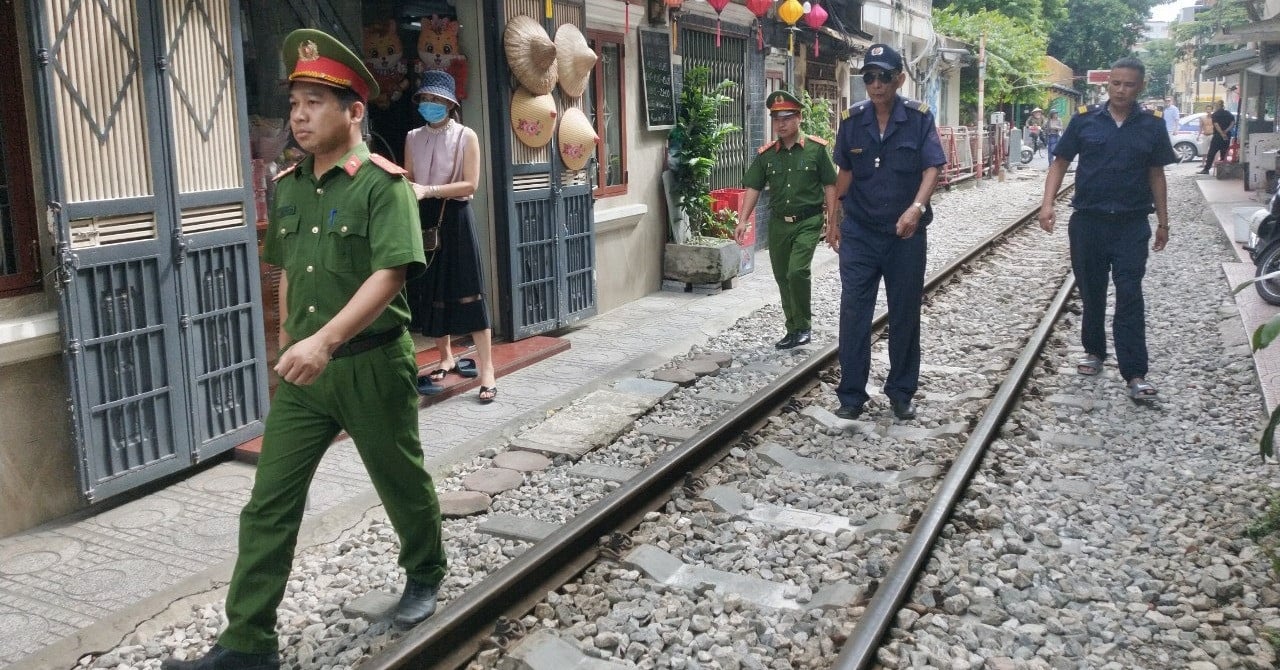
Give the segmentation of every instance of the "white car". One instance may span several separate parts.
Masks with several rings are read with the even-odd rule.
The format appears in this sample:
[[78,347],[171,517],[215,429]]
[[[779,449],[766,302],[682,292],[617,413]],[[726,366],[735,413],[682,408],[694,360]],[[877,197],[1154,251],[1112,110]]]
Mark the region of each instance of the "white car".
[[1172,146],[1180,162],[1192,161],[1206,153],[1212,136],[1200,134],[1200,120],[1207,115],[1202,112],[1193,114],[1180,118],[1178,130],[1169,133]]

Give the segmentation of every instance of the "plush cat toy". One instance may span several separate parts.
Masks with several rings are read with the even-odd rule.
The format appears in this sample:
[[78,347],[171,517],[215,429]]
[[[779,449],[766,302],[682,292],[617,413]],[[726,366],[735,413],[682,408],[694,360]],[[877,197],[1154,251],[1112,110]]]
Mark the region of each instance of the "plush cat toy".
[[467,58],[459,51],[459,23],[455,20],[438,16],[422,17],[422,29],[418,39],[419,73],[429,70],[445,70],[455,79],[455,93],[458,101],[465,100],[468,68]]
[[403,59],[403,46],[394,20],[389,19],[385,22],[363,27],[363,36],[364,62],[379,85],[380,94],[369,102],[384,110],[393,102],[400,99],[409,86],[406,63]]

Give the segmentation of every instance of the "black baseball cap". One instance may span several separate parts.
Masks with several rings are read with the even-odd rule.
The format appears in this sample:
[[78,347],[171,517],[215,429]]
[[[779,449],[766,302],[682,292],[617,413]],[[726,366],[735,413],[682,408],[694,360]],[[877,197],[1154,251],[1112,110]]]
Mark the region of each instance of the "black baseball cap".
[[862,68],[864,72],[869,68],[876,67],[889,71],[902,70],[902,59],[899,53],[891,47],[885,44],[873,44],[869,48],[866,54]]

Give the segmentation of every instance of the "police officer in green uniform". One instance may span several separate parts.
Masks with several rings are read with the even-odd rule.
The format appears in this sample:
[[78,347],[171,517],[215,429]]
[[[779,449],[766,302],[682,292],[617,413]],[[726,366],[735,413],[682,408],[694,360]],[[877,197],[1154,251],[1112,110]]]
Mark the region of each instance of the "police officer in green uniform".
[[192,661],[165,660],[165,670],[261,670],[279,668],[276,609],[284,594],[309,486],[323,453],[341,430],[351,436],[400,539],[400,562],[408,581],[392,617],[397,626],[415,625],[435,612],[437,588],[446,571],[438,500],[425,466],[418,432],[415,349],[406,328],[410,315],[403,287],[407,277],[421,273],[425,266],[415,197],[402,169],[369,151],[360,134],[368,98],[379,90],[371,74],[354,54],[326,33],[305,29],[290,33],[282,46],[290,83],[290,125],[295,140],[310,155],[278,176],[263,259],[282,268],[280,287],[281,343],[285,347],[275,369],[282,381],[271,403],[252,495],[241,515],[238,557],[226,601],[228,625],[209,654]]
[[771,194],[768,240],[772,270],[779,287],[787,334],[774,345],[781,350],[809,343],[811,339],[811,262],[816,246],[823,235],[824,211],[836,211],[837,206],[835,187],[836,173],[824,139],[800,134],[801,103],[795,96],[781,89],[766,98],[777,140],[761,147],[742,180],[746,188],[739,212],[735,236],[741,245],[749,229],[748,217],[754,210],[761,191],[768,185]]

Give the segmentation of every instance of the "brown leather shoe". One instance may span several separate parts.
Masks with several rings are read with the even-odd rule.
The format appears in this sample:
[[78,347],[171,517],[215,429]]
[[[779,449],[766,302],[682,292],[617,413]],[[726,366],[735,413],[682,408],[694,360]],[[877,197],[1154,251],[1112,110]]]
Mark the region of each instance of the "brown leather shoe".
[[216,644],[209,652],[199,659],[185,660],[165,659],[161,665],[161,670],[278,670],[280,666],[279,654],[275,652],[256,654],[234,651]]

